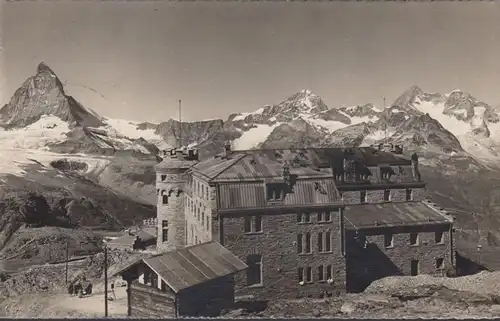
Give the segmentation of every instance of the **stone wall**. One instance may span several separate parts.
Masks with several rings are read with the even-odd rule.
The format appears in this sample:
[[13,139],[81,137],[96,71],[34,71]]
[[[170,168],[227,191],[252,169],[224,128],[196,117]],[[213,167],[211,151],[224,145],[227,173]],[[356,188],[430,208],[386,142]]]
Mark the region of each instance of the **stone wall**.
[[[454,253],[450,236],[450,224],[444,224],[423,226],[367,229],[359,231],[360,235],[366,237],[366,248],[362,247],[361,242],[357,241],[355,232],[350,230],[346,232],[346,243],[347,291],[359,291],[373,281],[387,276],[406,275],[411,275],[411,260],[419,260],[419,274],[442,275],[449,269],[455,267]],[[393,246],[387,248],[384,243],[384,235],[393,233]],[[418,245],[410,245],[410,233],[418,233]],[[438,244],[435,241],[435,232],[443,232],[443,242]],[[444,260],[444,268],[439,270],[436,266],[436,260],[441,258]]]
[[[162,252],[173,250],[184,247],[186,238],[185,231],[185,197],[184,192],[186,180],[186,174],[180,170],[170,170],[162,173],[158,173],[158,177],[156,185],[158,191],[157,214],[157,226],[158,230],[157,241],[157,251]],[[162,226],[164,220],[168,221],[168,238],[167,242],[163,242],[163,230]],[[169,194],[168,199],[168,204],[163,204],[163,193]],[[160,175],[166,175],[163,177]]]
[[[332,221],[318,223],[316,213],[311,213],[311,223],[297,223],[297,213],[288,212],[282,214],[262,215],[262,232],[256,233],[244,233],[244,218],[236,216],[220,216],[213,223],[213,230],[219,232],[218,222],[222,221],[222,228],[221,233],[224,246],[246,263],[248,255],[262,255],[262,284],[246,287],[246,273],[240,273],[236,278],[237,295],[252,295],[260,299],[310,296],[317,297],[324,291],[332,293],[345,291],[345,262],[341,248],[340,212],[336,210],[331,213]],[[297,254],[297,234],[305,235],[308,231],[311,235],[312,254]],[[318,253],[317,237],[319,232],[326,232],[331,231],[331,243],[332,251],[328,253]],[[317,275],[319,265],[332,266],[332,275],[333,283],[329,284],[325,280],[319,283]],[[313,279],[311,283],[299,284],[298,273],[298,267],[306,268],[312,267]]]

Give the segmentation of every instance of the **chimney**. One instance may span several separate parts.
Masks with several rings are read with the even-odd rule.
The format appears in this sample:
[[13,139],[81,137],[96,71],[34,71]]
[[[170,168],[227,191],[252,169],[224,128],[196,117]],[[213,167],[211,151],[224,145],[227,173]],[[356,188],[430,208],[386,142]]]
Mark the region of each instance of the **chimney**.
[[381,150],[385,152],[392,152],[394,150],[393,145],[394,144],[387,143],[385,144],[380,144],[382,145]]
[[224,149],[221,156],[223,157],[227,157],[231,155],[231,143],[230,141],[226,141],[224,144]]
[[392,152],[396,154],[403,154],[403,147],[402,149],[401,145],[394,145],[394,148]]
[[191,160],[196,160],[197,162],[198,158],[198,150],[193,148],[194,149],[188,149],[188,159]]
[[414,152],[411,156],[411,160],[412,170],[413,177],[415,181],[421,181],[421,177],[418,166],[418,160],[419,158],[417,154],[415,153]]
[[288,181],[290,177],[290,168],[287,162],[285,162],[282,167],[282,177],[286,180],[284,181]]

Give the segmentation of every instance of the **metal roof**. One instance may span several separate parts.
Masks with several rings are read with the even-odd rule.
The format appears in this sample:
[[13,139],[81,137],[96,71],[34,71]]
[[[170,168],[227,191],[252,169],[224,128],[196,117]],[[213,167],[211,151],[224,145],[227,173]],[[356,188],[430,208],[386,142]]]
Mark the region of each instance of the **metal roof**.
[[180,155],[174,158],[168,156],[162,161],[159,164],[155,165],[155,170],[168,169],[174,168],[175,169],[189,169],[194,165],[199,162],[195,160],[188,160],[181,156],[183,155]]
[[168,286],[177,293],[182,290],[204,282],[234,273],[246,269],[248,266],[232,253],[217,242],[210,242],[201,244],[143,259],[144,263],[148,266],[163,279]]
[[332,179],[309,179],[305,180],[297,180],[294,185],[293,192],[285,194],[283,202],[269,204],[266,199],[266,186],[264,181],[260,182],[222,183],[218,185],[218,194],[219,198],[218,209],[225,209],[251,208],[262,207],[271,207],[279,205],[283,206],[292,205],[304,205],[342,203],[340,197],[339,193]]
[[[238,153],[257,155],[264,155],[270,159],[280,162],[287,160],[298,166],[310,166],[322,168],[328,167],[337,168],[342,168],[343,164],[343,160],[346,155],[358,161],[365,166],[390,165],[411,165],[411,159],[403,155],[384,151],[380,151],[372,147],[357,147],[355,148],[318,148],[296,149],[271,149],[257,150],[233,151],[232,153]],[[350,151],[350,154],[346,153],[346,151]]]
[[389,202],[374,204],[349,205],[345,209],[346,228],[357,229],[387,227],[417,225],[424,225],[440,223],[449,223],[453,222],[453,218],[445,214],[431,205],[421,202],[411,201],[409,202]]
[[219,157],[208,159],[204,161],[197,163],[192,169],[193,173],[197,173],[202,175],[206,180],[211,180],[237,162],[241,159],[245,157],[245,155],[239,154],[231,154],[226,157]]
[[[192,170],[195,175],[198,174],[210,182],[218,182],[235,181],[276,178],[280,178],[282,174],[283,163],[269,157],[265,154],[251,153],[232,153],[224,157],[218,157],[201,162],[193,166]],[[290,173],[301,178],[320,177],[331,176],[331,171],[322,171],[309,167],[290,167]]]

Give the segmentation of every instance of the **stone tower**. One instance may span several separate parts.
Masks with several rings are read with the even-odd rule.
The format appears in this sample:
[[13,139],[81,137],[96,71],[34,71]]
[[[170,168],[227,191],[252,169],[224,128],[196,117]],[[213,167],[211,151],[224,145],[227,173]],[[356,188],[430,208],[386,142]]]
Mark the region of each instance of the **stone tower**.
[[157,204],[157,227],[158,231],[157,236],[157,251],[161,253],[182,248],[186,245],[185,208],[185,191],[187,180],[187,170],[198,162],[198,151],[193,149],[187,150],[173,149],[166,152],[164,160],[155,166],[156,174]]

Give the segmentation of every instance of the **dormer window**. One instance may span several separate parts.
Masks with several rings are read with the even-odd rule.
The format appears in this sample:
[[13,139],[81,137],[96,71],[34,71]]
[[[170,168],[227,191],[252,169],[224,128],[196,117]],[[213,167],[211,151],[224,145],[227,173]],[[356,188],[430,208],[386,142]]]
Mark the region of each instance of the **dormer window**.
[[267,196],[267,200],[270,201],[280,201],[284,200],[285,194],[284,184],[278,183],[268,183],[267,185],[266,183]]

